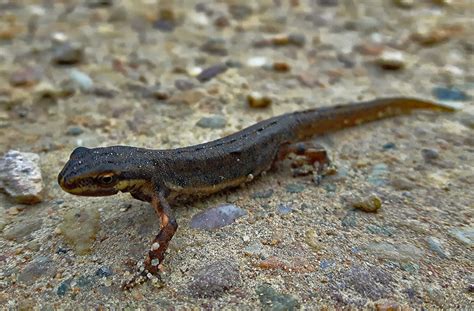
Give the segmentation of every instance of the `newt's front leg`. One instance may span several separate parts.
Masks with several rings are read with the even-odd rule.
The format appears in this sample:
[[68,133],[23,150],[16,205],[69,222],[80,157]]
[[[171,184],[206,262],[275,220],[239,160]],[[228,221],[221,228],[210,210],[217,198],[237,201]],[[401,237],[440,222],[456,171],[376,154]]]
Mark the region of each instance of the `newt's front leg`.
[[154,276],[159,277],[159,268],[163,260],[170,241],[174,235],[178,227],[177,222],[163,192],[158,192],[152,196],[151,204],[160,218],[160,230],[154,239],[146,257],[143,263],[139,265],[139,270],[132,280],[126,283],[121,287],[125,290],[128,290]]

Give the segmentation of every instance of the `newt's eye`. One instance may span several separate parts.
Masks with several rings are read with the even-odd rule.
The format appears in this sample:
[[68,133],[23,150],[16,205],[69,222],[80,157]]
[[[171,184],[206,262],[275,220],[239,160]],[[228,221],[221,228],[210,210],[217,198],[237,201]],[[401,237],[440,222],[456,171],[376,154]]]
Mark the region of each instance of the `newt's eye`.
[[98,177],[99,182],[102,184],[107,185],[111,184],[115,180],[115,176],[113,174],[109,173],[110,174],[105,174]]

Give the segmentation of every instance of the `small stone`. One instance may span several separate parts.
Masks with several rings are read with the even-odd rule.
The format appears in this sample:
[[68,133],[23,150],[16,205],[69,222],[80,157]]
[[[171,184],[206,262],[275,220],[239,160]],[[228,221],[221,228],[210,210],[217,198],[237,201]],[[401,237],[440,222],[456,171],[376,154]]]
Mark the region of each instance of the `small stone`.
[[71,127],[69,127],[66,132],[66,135],[71,136],[77,136],[83,133],[84,131],[81,127],[75,126]]
[[426,162],[431,162],[439,158],[439,153],[436,149],[424,148],[421,151],[422,156]]
[[371,195],[364,197],[353,197],[350,201],[350,205],[355,208],[363,211],[368,212],[374,213],[378,211],[382,206],[382,200],[375,194],[371,194]]
[[286,310],[288,311],[297,310],[300,308],[300,304],[297,299],[290,295],[277,292],[270,284],[263,284],[258,286],[256,290],[256,294],[257,294],[263,310],[281,311]]
[[87,0],[86,3],[87,6],[91,8],[107,7],[112,6],[114,1],[112,0]]
[[85,91],[89,91],[93,89],[94,85],[94,83],[90,76],[83,72],[76,69],[72,69],[69,73],[69,76],[73,83],[78,86],[81,90]]
[[387,296],[390,290],[393,279],[391,275],[376,267],[371,267],[367,268],[358,266],[354,266],[344,273],[336,286],[353,290],[361,296],[373,300],[377,300]]
[[228,53],[225,40],[221,39],[210,39],[206,42],[200,47],[201,51],[205,52],[212,55],[219,56],[226,56],[229,54]]
[[212,263],[202,268],[193,275],[193,280],[189,286],[190,291],[192,296],[196,297],[215,298],[220,297],[225,292],[233,288],[240,286],[241,282],[241,278],[239,268],[236,262],[232,260],[220,260]]
[[384,69],[389,70],[398,70],[403,68],[406,67],[407,62],[406,57],[401,51],[390,50],[386,50],[381,53],[381,54],[377,59],[376,61],[378,65]]
[[58,296],[63,296],[68,292],[71,290],[71,284],[73,280],[72,279],[68,279],[64,281],[58,286],[58,287],[56,292]]
[[247,101],[250,107],[255,108],[265,108],[271,105],[272,101],[269,97],[264,96],[261,94],[257,92],[253,92],[247,96]]
[[436,87],[433,90],[433,94],[438,100],[447,101],[466,101],[470,99],[470,96],[469,96],[464,92],[456,88]]
[[30,235],[34,232],[40,229],[42,225],[42,219],[34,219],[30,220],[26,220],[10,225],[11,226],[4,231],[3,235],[6,239],[15,241],[20,242],[29,239]]
[[441,242],[438,238],[431,236],[426,239],[426,240],[431,250],[437,254],[442,258],[446,259],[450,257],[450,253],[446,252]]
[[285,215],[291,213],[293,210],[289,204],[285,204],[281,203],[277,205],[277,213],[281,215]]
[[400,311],[403,309],[402,308],[399,303],[389,300],[379,300],[374,303],[376,311]]
[[218,228],[232,224],[235,220],[247,214],[246,211],[232,204],[225,204],[216,207],[210,208],[206,210],[194,215],[191,220],[190,225],[191,228],[205,230],[210,230]]
[[195,87],[195,85],[192,81],[184,79],[179,79],[175,80],[175,86],[178,90],[183,91],[189,90]]
[[273,189],[267,189],[265,190],[252,193],[251,197],[254,199],[265,199],[269,198],[273,195],[274,191]]
[[170,8],[163,8],[161,9],[160,9],[158,18],[153,24],[153,28],[157,29],[163,32],[172,32],[177,26],[177,20],[176,15],[172,9]]
[[428,23],[425,24],[418,24],[416,31],[412,34],[412,39],[422,45],[426,46],[430,46],[448,41],[464,31],[463,26],[456,24],[435,26]]
[[31,285],[38,279],[42,277],[49,278],[53,277],[56,272],[56,268],[52,260],[48,257],[43,256],[39,256],[29,263],[26,267],[21,270],[18,276],[18,281],[27,285]]
[[246,64],[250,67],[260,67],[264,66],[268,63],[268,59],[267,58],[262,56],[263,57],[252,57],[247,60]]
[[379,243],[375,242],[367,245],[363,248],[369,252],[380,258],[391,260],[399,262],[408,262],[413,261],[417,262],[424,256],[424,251],[411,244],[398,244],[396,245],[388,243],[382,242]]
[[337,0],[318,0],[318,4],[321,6],[332,7],[338,6],[339,1]]
[[284,62],[274,62],[272,66],[274,71],[279,72],[286,72],[290,71],[291,68],[289,64]]
[[474,227],[459,227],[457,228],[453,228],[448,231],[451,236],[463,244],[464,244],[470,247],[474,246]]
[[41,171],[39,164],[39,155],[32,153],[21,152],[14,150],[9,150],[0,160],[0,189],[2,189],[18,203],[27,204],[34,204],[42,201],[43,197],[43,185]]
[[286,191],[290,193],[300,193],[304,191],[305,187],[303,184],[296,183],[292,183],[285,186],[286,190]]
[[396,149],[396,147],[395,143],[391,142],[385,144],[381,147],[385,150]]
[[323,247],[322,243],[319,241],[318,236],[315,230],[314,229],[310,229],[305,232],[305,243],[315,251],[317,252],[321,250]]
[[64,216],[62,224],[60,225],[61,233],[69,244],[73,247],[74,251],[79,255],[85,255],[90,252],[97,233],[100,227],[100,218],[98,210],[94,208],[84,208],[80,209],[73,209],[66,212]]
[[389,171],[388,172],[388,167],[387,165],[383,163],[379,163],[374,165],[368,177],[368,181],[372,184],[376,186],[382,186],[386,184],[387,182],[387,178]]
[[297,34],[293,33],[295,34],[289,34],[288,39],[289,44],[299,47],[303,47],[304,46],[306,42],[306,38],[304,34]]
[[252,10],[250,6],[243,4],[231,4],[228,9],[233,18],[237,20],[242,20],[246,19],[252,14]]
[[59,45],[58,45],[53,48],[53,54],[52,59],[54,63],[62,65],[70,65],[79,63],[84,60],[84,47],[79,43],[65,42]]
[[102,266],[104,267],[100,267],[95,273],[95,275],[102,278],[103,277],[107,277],[112,276],[113,273],[109,266]]
[[393,0],[394,4],[399,7],[402,8],[408,9],[413,7],[415,3],[415,1],[413,0]]
[[220,129],[225,127],[227,122],[225,117],[220,115],[213,115],[215,116],[205,117],[201,118],[196,124],[198,126],[203,128]]
[[9,81],[12,86],[19,87],[28,87],[32,86],[36,84],[40,81],[41,77],[41,71],[36,68],[27,67],[14,72],[12,74]]
[[223,73],[227,71],[228,67],[224,64],[219,64],[212,66],[203,70],[200,74],[195,77],[202,83],[209,81],[218,75]]

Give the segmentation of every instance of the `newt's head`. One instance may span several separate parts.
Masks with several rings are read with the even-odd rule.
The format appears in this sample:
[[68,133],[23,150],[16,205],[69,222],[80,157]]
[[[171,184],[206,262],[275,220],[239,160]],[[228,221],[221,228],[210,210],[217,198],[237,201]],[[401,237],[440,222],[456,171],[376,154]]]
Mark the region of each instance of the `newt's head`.
[[131,147],[114,146],[116,147],[96,148],[77,147],[70,156],[70,158],[61,171],[58,176],[58,182],[63,190],[72,194],[86,196],[105,196],[115,194],[120,191],[130,191],[131,186],[130,181],[131,177],[130,174],[134,173],[133,164],[136,163],[136,155]]

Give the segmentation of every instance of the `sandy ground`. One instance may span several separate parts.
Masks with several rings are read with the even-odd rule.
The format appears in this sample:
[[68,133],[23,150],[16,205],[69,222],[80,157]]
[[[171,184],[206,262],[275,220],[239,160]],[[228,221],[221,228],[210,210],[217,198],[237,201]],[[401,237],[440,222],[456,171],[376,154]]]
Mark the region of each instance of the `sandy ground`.
[[[43,202],[32,206],[17,204],[6,195],[0,194],[0,309],[27,310],[136,308],[165,309],[318,309],[344,307],[371,309],[470,309],[473,301],[474,128],[473,1],[258,1],[254,4],[228,0],[196,3],[189,1],[27,1],[0,1],[0,154],[12,149],[40,154],[45,194]],[[311,177],[294,177],[288,162],[244,187],[201,200],[173,205],[180,225],[163,266],[163,284],[146,283],[127,293],[120,290],[160,227],[151,207],[126,195],[93,198],[73,196],[62,191],[55,178],[75,146],[93,147],[120,144],[154,148],[185,146],[223,137],[265,118],[291,111],[371,99],[391,95],[412,96],[436,100],[454,100],[465,107],[453,114],[423,112],[376,122],[316,139],[326,146],[337,172],[316,184]],[[224,203],[235,204],[247,213],[226,227],[209,231],[189,228],[193,215]],[[353,209],[354,198],[375,195],[383,204],[376,214]],[[208,67],[226,63],[228,70],[202,83],[195,76]],[[256,91],[272,100],[269,108],[249,108],[247,97]],[[224,124],[197,126],[202,117],[225,120]]]

